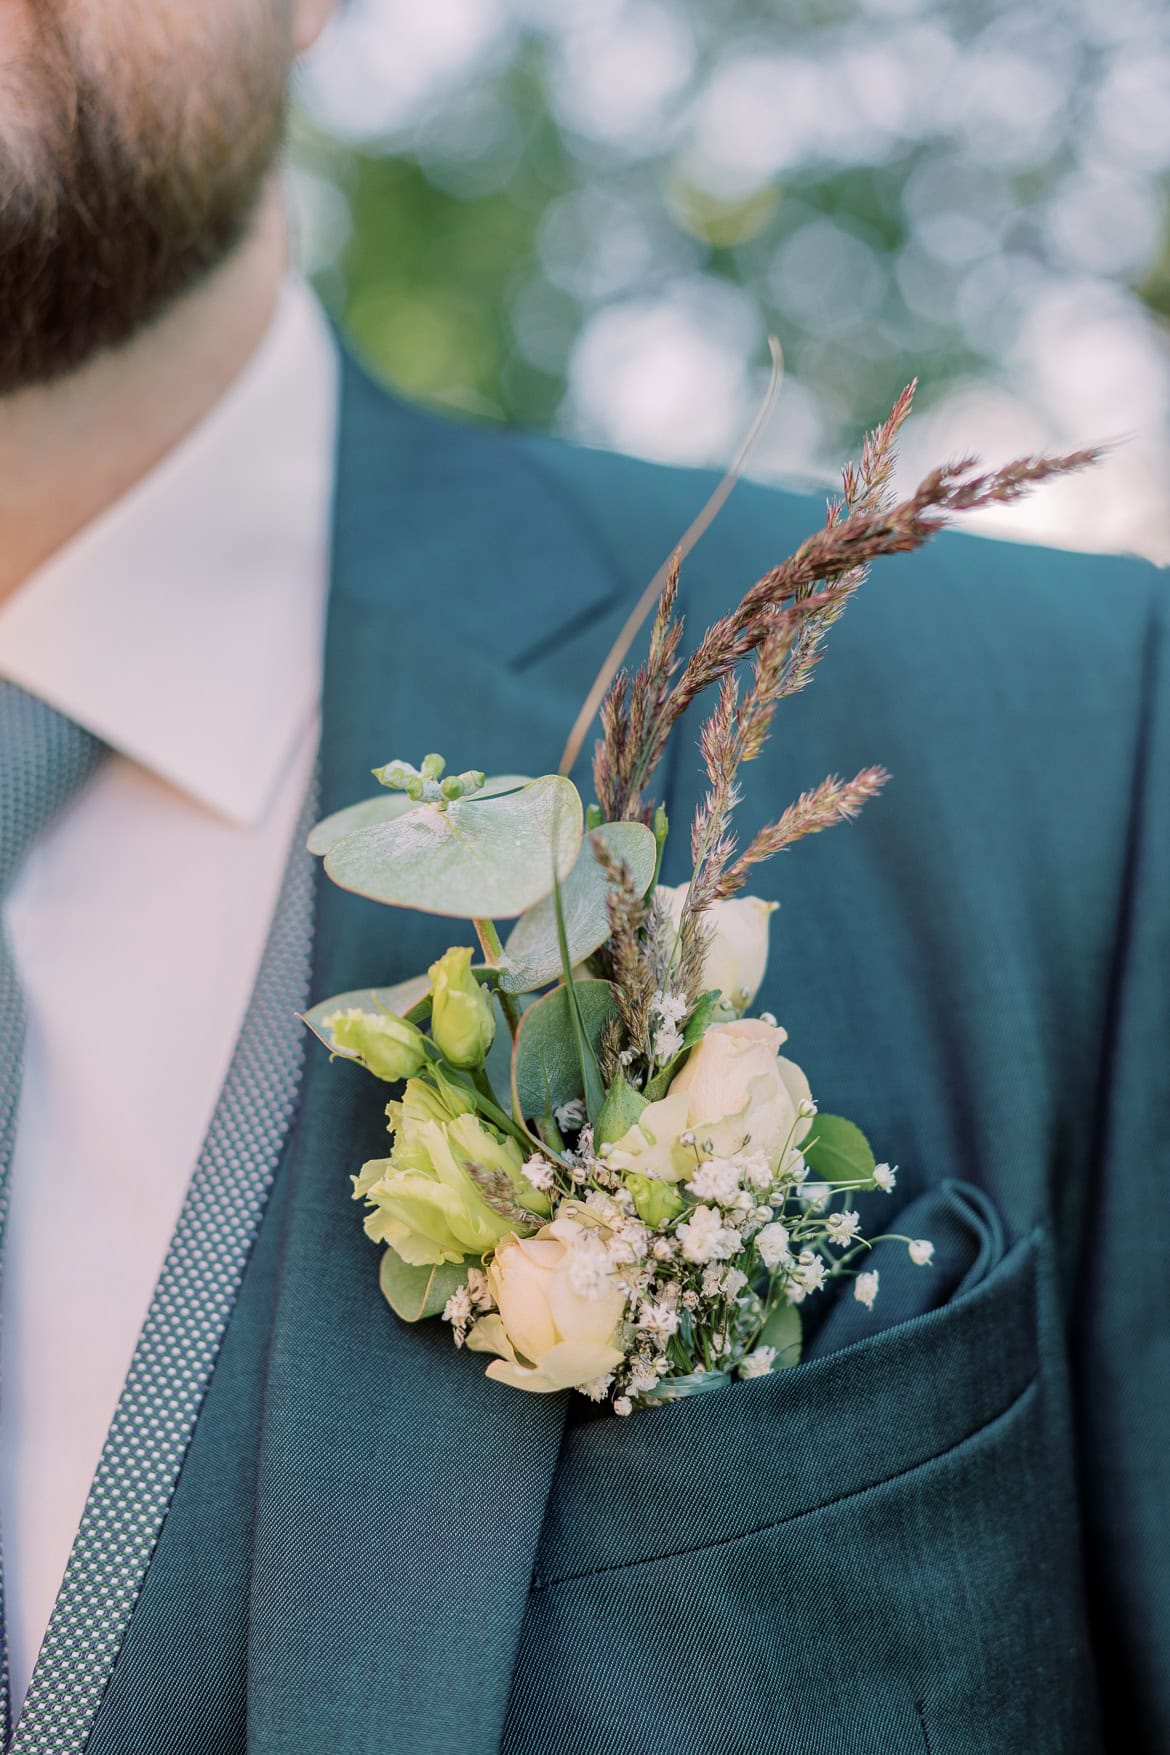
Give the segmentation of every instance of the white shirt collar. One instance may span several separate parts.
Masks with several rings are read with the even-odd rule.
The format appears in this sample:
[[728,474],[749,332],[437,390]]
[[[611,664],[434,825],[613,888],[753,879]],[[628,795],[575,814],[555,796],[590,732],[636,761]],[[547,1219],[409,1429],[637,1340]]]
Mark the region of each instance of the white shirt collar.
[[241,824],[258,822],[268,806],[285,763],[319,704],[339,382],[337,346],[316,300],[301,281],[287,282],[269,330],[245,369],[203,421],[146,476],[31,576],[0,610],[0,674],[24,686],[212,809]]

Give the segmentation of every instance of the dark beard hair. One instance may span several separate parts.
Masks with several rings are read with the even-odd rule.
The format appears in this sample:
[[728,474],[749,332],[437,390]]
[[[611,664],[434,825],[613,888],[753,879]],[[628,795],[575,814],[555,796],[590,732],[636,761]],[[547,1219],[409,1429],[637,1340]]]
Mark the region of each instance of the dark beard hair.
[[0,394],[49,382],[72,372],[98,351],[116,348],[142,330],[229,256],[247,232],[284,135],[288,62],[277,38],[252,45],[250,56],[237,58],[222,92],[187,91],[167,115],[145,86],[123,114],[82,68],[55,23],[43,19],[26,73],[35,80],[35,97],[45,112],[44,139],[34,139],[22,165],[19,139],[9,144],[0,133]]

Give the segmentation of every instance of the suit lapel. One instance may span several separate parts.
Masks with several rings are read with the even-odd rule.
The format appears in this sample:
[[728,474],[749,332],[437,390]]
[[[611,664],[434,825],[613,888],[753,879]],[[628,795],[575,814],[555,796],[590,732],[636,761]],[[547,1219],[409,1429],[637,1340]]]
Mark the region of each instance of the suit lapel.
[[[509,1396],[484,1378],[481,1361],[458,1353],[440,1324],[409,1327],[393,1317],[377,1292],[377,1252],[364,1236],[347,1179],[364,1158],[386,1152],[384,1093],[371,1079],[311,1052],[286,1169],[288,1202],[262,1417],[253,1564],[248,1680],[248,1749],[281,1755],[313,1746],[431,1755],[454,1748],[496,1745],[533,1558],[560,1442],[564,1398]],[[555,691],[537,656],[522,678],[509,663],[552,646],[568,615],[598,619],[581,644],[602,652],[624,593],[562,502],[504,435],[460,431],[389,402],[350,367],[343,400],[322,755],[323,813],[365,794],[373,763],[441,748],[456,767],[552,769],[576,701]],[[318,899],[313,997],[415,974],[466,925],[374,907],[321,882]]]

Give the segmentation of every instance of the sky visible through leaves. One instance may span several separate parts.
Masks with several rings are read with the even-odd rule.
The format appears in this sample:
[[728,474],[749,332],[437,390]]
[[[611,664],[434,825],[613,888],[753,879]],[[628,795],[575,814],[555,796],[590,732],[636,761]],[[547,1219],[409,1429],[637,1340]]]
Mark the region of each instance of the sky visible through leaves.
[[1020,451],[1124,440],[1103,465],[992,518],[992,529],[1069,546],[1137,551],[1170,562],[1170,10],[1163,0],[824,0],[355,0],[349,0],[301,74],[291,183],[302,260],[368,366],[407,395],[468,418],[543,428],[670,462],[723,466],[734,452],[767,380],[767,333],[779,335],[787,366],[779,404],[749,470],[766,478],[828,479],[913,374],[921,381],[898,480],[972,448],[993,465]]

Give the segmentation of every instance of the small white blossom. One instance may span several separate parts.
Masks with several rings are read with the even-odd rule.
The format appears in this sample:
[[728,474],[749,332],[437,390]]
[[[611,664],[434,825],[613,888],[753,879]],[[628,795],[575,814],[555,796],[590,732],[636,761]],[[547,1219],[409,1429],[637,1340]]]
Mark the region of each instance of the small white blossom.
[[740,1379],[749,1380],[769,1374],[772,1370],[777,1349],[763,1344],[744,1357],[737,1368]]
[[722,1289],[725,1297],[733,1300],[748,1283],[748,1276],[736,1267],[729,1267],[724,1273]]
[[809,1250],[803,1250],[798,1258],[797,1277],[800,1285],[806,1293],[815,1292],[822,1287],[825,1277],[825,1266],[822,1257]]
[[808,1175],[808,1169],[803,1155],[799,1150],[793,1149],[786,1157],[782,1166],[781,1179],[798,1186],[804,1183]]
[[765,1225],[773,1218],[773,1207],[765,1205],[761,1205],[752,1209],[750,1216],[752,1223],[759,1226]]
[[765,1191],[770,1187],[773,1180],[773,1173],[767,1157],[761,1153],[754,1153],[741,1156],[740,1173],[743,1179],[749,1186],[758,1191]]
[[816,1101],[811,1099],[803,1099],[800,1103],[798,1109],[798,1113],[801,1118],[810,1118],[816,1114],[818,1107]]
[[716,1206],[699,1205],[688,1221],[678,1226],[676,1234],[686,1259],[701,1265],[725,1254],[722,1240],[726,1237],[722,1215]]
[[539,1191],[545,1191],[553,1186],[555,1178],[553,1166],[544,1158],[538,1154],[532,1154],[523,1166],[522,1173],[533,1188]]
[[657,1386],[658,1380],[658,1372],[650,1361],[643,1359],[632,1360],[633,1368],[630,1373],[628,1384],[634,1394],[643,1394]]
[[466,1328],[472,1317],[472,1301],[467,1285],[461,1285],[446,1302],[443,1313],[443,1319],[457,1328]]
[[785,1226],[778,1222],[773,1222],[765,1225],[755,1238],[755,1246],[763,1265],[771,1271],[779,1267],[789,1255],[790,1236]]
[[672,1260],[675,1252],[674,1246],[667,1237],[658,1237],[653,1245],[651,1252],[656,1260],[663,1262]]
[[578,1385],[579,1391],[593,1401],[599,1402],[606,1399],[610,1388],[613,1382],[613,1373],[586,1381]]
[[662,1304],[644,1303],[638,1309],[637,1327],[659,1345],[664,1345],[677,1331],[680,1322],[677,1311]]
[[699,1306],[699,1295],[692,1286],[688,1286],[680,1301],[684,1310],[697,1310]]
[[885,1192],[893,1191],[896,1181],[896,1168],[884,1162],[875,1166],[873,1174],[873,1180],[877,1188]]
[[672,1026],[664,1024],[654,1032],[652,1046],[654,1059],[661,1065],[666,1065],[680,1053],[684,1045],[682,1036],[679,1031]]
[[704,1297],[713,1298],[717,1296],[722,1289],[724,1271],[721,1263],[712,1263],[704,1269],[701,1282],[701,1290]]
[[680,1145],[687,1149],[694,1147],[695,1143],[695,1135],[693,1131],[688,1129],[683,1131],[679,1136],[679,1141]]
[[585,1121],[586,1111],[584,1102],[580,1099],[572,1099],[554,1109],[557,1127],[563,1132],[580,1128]]
[[628,1395],[619,1395],[614,1399],[613,1410],[615,1414],[624,1417],[631,1414],[633,1403]]
[[668,1025],[676,1026],[683,1021],[689,1008],[685,995],[673,992],[665,993],[659,990],[652,995],[650,1010],[662,1018]]
[[823,1210],[832,1195],[832,1186],[823,1182],[814,1183],[806,1183],[800,1188],[799,1198],[807,1210],[815,1212]]
[[686,1185],[689,1192],[698,1200],[727,1205],[733,1202],[740,1190],[738,1168],[730,1159],[712,1158],[700,1165],[695,1175]]
[[878,1292],[879,1280],[879,1274],[877,1270],[871,1270],[858,1274],[854,1284],[854,1298],[868,1309],[872,1309]]
[[860,1228],[860,1215],[854,1211],[838,1211],[832,1213],[827,1220],[827,1231],[829,1242],[841,1248],[854,1238]]
[[600,1297],[612,1284],[609,1268],[609,1256],[605,1245],[598,1238],[585,1238],[572,1249],[568,1263],[567,1276],[570,1289],[577,1296],[590,1299]]
[[777,1028],[777,1019],[775,1015],[769,1011],[765,1011],[760,1014],[760,1021],[773,1028]]
[[911,1242],[908,1247],[911,1260],[917,1265],[929,1265],[934,1253],[934,1244],[928,1239],[918,1239]]
[[628,1047],[619,1052],[618,1057],[619,1063],[626,1067],[630,1066],[637,1057],[637,1050],[632,1047]]

